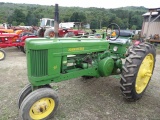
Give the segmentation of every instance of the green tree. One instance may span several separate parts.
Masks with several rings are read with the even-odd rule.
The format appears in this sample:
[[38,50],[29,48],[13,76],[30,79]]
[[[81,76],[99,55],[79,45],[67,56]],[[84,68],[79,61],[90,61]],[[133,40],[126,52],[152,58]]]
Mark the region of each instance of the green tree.
[[84,13],[80,12],[74,12],[70,18],[70,21],[75,22],[86,22],[86,17]]
[[140,29],[142,24],[142,20],[141,16],[140,16],[136,14],[132,16],[130,22],[131,25],[136,25],[138,30],[139,29]]
[[17,26],[18,25],[16,21],[12,21],[12,23],[11,23],[13,26]]
[[99,25],[98,26],[98,21],[95,19],[91,21],[90,24],[90,28],[93,29],[98,29]]
[[[127,28],[131,29],[133,25],[137,25],[136,29],[141,29],[142,25],[142,19],[143,21],[142,14],[143,14],[148,11],[147,10],[147,9],[143,7],[127,7],[112,9],[97,8],[93,7],[88,8],[74,7],[63,7],[59,6],[59,12],[60,22],[83,22],[90,23],[90,24],[92,28],[100,28],[108,26],[110,23],[115,22],[119,25],[121,29],[125,29]],[[18,26],[22,21],[26,25],[38,25],[39,19],[43,18],[44,17],[50,18],[54,18],[54,7],[53,5],[49,6],[42,5],[22,4],[4,3],[0,4],[0,23],[7,22],[10,24],[14,21],[16,21]]]
[[22,22],[21,24],[20,22],[20,26],[24,26],[26,25]]
[[135,26],[134,24],[131,28],[132,30],[136,30],[137,28],[136,24]]
[[34,26],[38,25],[39,19],[38,21],[38,17],[37,19],[36,16],[31,12],[33,11],[28,11],[26,18],[26,24],[27,26],[31,26],[34,25]]
[[11,21],[15,21],[16,21],[17,25],[20,25],[20,23],[25,22],[26,16],[25,18],[25,14],[21,11],[23,10],[17,9],[15,9],[13,13],[9,18],[11,18],[10,21],[11,22],[12,22],[13,25],[13,22]]

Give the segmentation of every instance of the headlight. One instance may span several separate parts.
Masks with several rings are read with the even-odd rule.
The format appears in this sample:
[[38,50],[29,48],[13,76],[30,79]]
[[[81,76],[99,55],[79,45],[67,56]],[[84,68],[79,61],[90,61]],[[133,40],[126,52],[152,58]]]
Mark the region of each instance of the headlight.
[[118,47],[116,46],[115,47],[114,45],[113,50],[115,53],[118,49]]

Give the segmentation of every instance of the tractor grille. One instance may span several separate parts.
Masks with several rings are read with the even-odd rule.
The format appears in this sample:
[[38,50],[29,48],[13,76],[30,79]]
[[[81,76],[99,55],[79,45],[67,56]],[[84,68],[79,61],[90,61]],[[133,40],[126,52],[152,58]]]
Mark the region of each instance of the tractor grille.
[[31,63],[31,76],[38,77],[44,76],[48,75],[48,50],[31,50],[30,53],[31,57],[30,55]]

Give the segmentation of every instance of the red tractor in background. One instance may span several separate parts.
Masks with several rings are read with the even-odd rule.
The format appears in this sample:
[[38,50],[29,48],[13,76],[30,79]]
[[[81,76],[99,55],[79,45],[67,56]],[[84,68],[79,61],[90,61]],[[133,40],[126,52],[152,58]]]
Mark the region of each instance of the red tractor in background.
[[0,33],[15,33],[19,34],[23,31],[26,31],[26,28],[19,26],[13,26],[9,24],[5,23],[4,22],[2,26],[0,26]]
[[27,32],[27,31],[24,27],[14,26],[9,26],[8,24],[4,23],[3,26],[0,26],[0,60],[1,60],[5,59],[6,55],[4,50],[2,50],[2,48],[11,47],[18,47],[19,49],[20,45],[22,48],[24,45],[24,41],[25,40],[21,39],[21,36],[23,32]]
[[10,47],[15,46],[15,47],[18,46],[19,42],[16,40],[19,38],[19,34],[15,33],[8,33],[0,32],[0,56],[0,60],[4,60],[6,56],[5,51],[1,49],[2,48]]
[[0,61],[5,59],[6,55],[5,51],[1,48],[13,47],[17,47],[21,49],[21,51],[25,53],[25,49],[24,48],[25,44],[25,40],[28,38],[33,38],[37,37],[36,35],[30,32],[22,31],[23,32],[15,33],[6,33],[0,32]]
[[[37,31],[37,35],[40,37],[47,37],[45,36],[53,37],[55,36],[54,25],[54,19],[47,18],[44,18],[40,19],[40,26],[38,30]],[[58,37],[62,37],[66,36],[67,38],[68,34],[66,33],[71,33],[76,36],[80,35],[81,34],[85,33],[84,31],[80,30],[76,30],[69,28],[59,28],[58,31]]]
[[[25,30],[26,29],[19,28],[11,29],[11,26],[9,27],[5,25],[6,26],[2,26],[2,28],[0,30],[0,48],[13,47],[13,46],[17,47],[21,49],[21,51],[25,53],[25,41],[27,38],[44,37],[48,36],[51,37],[68,37],[81,35],[85,33],[83,30],[76,30],[69,28],[58,28],[58,32],[56,31],[57,27],[54,26],[55,23],[54,19],[46,18],[42,18],[40,21],[40,25],[39,29],[34,29],[34,26],[33,28],[34,34]],[[0,60],[6,59],[5,58],[6,55],[4,50],[0,49]],[[17,30],[17,32],[14,31]]]

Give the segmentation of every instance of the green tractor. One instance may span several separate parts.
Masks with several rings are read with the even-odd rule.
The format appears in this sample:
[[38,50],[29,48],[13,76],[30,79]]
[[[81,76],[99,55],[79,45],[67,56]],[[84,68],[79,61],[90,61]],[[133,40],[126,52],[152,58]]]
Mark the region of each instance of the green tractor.
[[[131,101],[135,101],[141,98],[145,91],[149,83],[154,70],[156,53],[154,46],[152,44],[145,42],[141,43],[138,45],[130,47],[130,40],[122,41],[117,39],[121,32],[118,32],[117,36],[112,37],[110,33],[109,40],[106,40],[106,33],[103,33],[102,38],[38,38],[30,38],[26,40],[26,47],[27,63],[28,77],[30,84],[26,85],[22,90],[19,95],[18,102],[18,106],[20,110],[20,115],[23,120],[38,120],[42,119],[47,120],[52,117],[53,117],[57,109],[59,103],[58,96],[49,84],[63,81],[68,80],[79,77],[87,78],[94,77],[98,78],[101,77],[105,77],[118,74],[121,76],[120,84],[120,88],[122,93],[127,100]],[[122,65],[122,59],[125,59],[125,63]]]
[[[53,116],[58,106],[58,97],[56,93],[49,84],[53,82],[59,82],[76,78],[81,76],[85,78],[94,77],[106,77],[112,75],[119,74],[121,75],[120,86],[122,93],[126,99],[135,101],[141,98],[150,80],[154,69],[155,61],[155,49],[153,45],[149,43],[140,43],[139,45],[135,46],[128,50],[129,45],[126,41],[126,43],[109,40],[106,40],[106,35],[104,34],[102,39],[80,38],[31,38],[26,41],[27,57],[28,77],[30,84],[23,88],[23,89],[20,93],[18,103],[20,110],[21,115],[24,120],[33,119],[47,119]],[[127,58],[123,66],[122,59]]]

